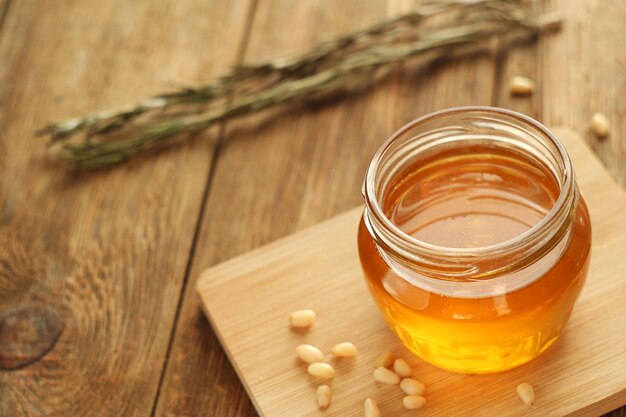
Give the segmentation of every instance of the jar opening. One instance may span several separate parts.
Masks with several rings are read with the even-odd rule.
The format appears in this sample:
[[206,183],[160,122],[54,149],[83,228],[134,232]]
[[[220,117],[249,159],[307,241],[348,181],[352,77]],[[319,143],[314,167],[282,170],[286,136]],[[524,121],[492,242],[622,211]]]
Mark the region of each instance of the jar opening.
[[[571,162],[562,144],[541,124],[523,115],[508,110],[486,107],[462,107],[434,113],[413,121],[396,132],[376,153],[368,170],[363,189],[366,203],[366,223],[375,241],[385,256],[402,267],[445,280],[473,280],[489,278],[519,269],[555,248],[567,232],[577,197]],[[480,222],[488,222],[494,236],[480,237]],[[519,191],[524,187],[534,193],[523,202]],[[455,192],[462,197],[445,202],[453,211],[446,213],[442,201],[452,198]],[[437,212],[436,221],[428,219],[428,210]],[[471,187],[480,187],[483,194],[479,195]],[[454,205],[467,205],[468,211]],[[471,207],[485,207],[479,212]],[[454,233],[467,233],[464,238]]]
[[541,221],[553,207],[560,193],[560,183],[550,170],[532,155],[520,150],[512,150],[493,141],[468,139],[459,140],[448,146],[442,145],[417,154],[412,162],[391,177],[386,188],[379,191],[381,205],[386,217],[403,232],[420,241],[447,248],[476,248],[490,246],[515,238]]

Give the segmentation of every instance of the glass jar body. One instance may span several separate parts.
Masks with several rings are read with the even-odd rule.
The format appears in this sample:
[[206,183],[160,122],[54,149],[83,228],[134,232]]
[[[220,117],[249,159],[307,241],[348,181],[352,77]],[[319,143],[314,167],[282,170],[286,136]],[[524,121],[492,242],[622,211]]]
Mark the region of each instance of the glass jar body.
[[458,372],[487,373],[510,369],[533,359],[555,342],[566,324],[586,279],[591,249],[591,227],[588,209],[576,183],[569,157],[562,145],[544,126],[525,116],[503,109],[473,107],[445,110],[414,121],[396,132],[376,154],[368,170],[364,187],[366,206],[358,231],[358,246],[361,264],[368,287],[388,325],[417,356],[439,367]]
[[468,373],[487,373],[505,370],[524,364],[537,356],[555,342],[565,325],[583,286],[588,271],[591,233],[589,214],[583,198],[581,197],[571,226],[569,242],[561,256],[551,269],[529,285],[514,292],[491,297],[477,298],[456,298],[431,292],[412,284],[393,271],[381,256],[377,247],[362,217],[358,233],[358,244],[360,259],[367,285],[385,320],[391,329],[414,354],[433,365],[452,371]]

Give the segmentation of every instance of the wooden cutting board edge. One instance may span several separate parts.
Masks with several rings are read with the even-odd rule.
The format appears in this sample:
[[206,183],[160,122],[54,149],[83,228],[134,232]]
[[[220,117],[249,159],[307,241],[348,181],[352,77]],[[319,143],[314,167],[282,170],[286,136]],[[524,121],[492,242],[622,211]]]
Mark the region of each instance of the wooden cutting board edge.
[[[202,299],[201,305],[203,310],[224,351],[232,365],[237,375],[256,411],[261,416],[265,416],[261,408],[252,392],[252,390],[247,381],[242,374],[236,360],[225,341],[219,328],[214,321],[209,311],[207,303]],[[205,274],[210,273],[210,269],[202,273],[197,284],[197,290],[199,293],[200,284]],[[236,258],[231,259],[235,260]]]
[[261,416],[265,415],[255,397],[247,380],[242,374],[238,362],[232,353],[224,339],[220,328],[214,320],[209,308],[207,301],[201,295],[208,283],[211,287],[216,284],[215,280],[220,278],[220,271],[226,271],[235,265],[240,266],[241,260],[258,255],[271,250],[275,247],[279,247],[292,240],[298,240],[300,236],[309,234],[313,230],[319,230],[345,218],[351,218],[362,212],[363,207],[359,206],[323,221],[319,223],[288,235],[263,245],[221,263],[208,268],[202,272],[196,284],[196,291],[200,297],[202,309],[235,371],[246,392],[257,412]]

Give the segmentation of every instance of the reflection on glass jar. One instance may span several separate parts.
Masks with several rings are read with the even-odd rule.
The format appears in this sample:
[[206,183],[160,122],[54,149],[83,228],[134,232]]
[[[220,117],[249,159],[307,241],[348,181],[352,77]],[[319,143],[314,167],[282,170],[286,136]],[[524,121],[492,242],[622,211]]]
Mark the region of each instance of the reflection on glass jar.
[[564,148],[546,128],[532,119],[510,111],[483,107],[469,107],[442,111],[414,121],[394,134],[375,155],[368,170],[364,186],[366,206],[358,233],[360,259],[368,287],[389,326],[416,355],[437,366],[458,372],[481,373],[500,371],[520,365],[536,357],[556,340],[568,319],[584,283],[589,263],[591,232],[588,210],[578,189],[570,160]]

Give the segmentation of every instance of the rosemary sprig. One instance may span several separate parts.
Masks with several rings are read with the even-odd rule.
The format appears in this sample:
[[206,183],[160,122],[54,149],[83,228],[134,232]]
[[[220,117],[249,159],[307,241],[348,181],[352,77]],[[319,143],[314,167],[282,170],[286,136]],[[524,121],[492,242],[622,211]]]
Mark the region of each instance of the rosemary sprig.
[[[513,1],[486,0],[470,2],[459,0],[447,0],[325,43],[298,57],[288,60],[276,60],[265,64],[235,68],[229,74],[207,85],[158,96],[124,108],[97,112],[46,127],[40,132],[50,134],[50,143],[63,142],[61,157],[77,166],[87,168],[98,168],[113,165],[145,151],[160,146],[181,133],[199,131],[215,123],[258,111],[280,103],[316,98],[348,89],[363,88],[371,83],[371,76],[410,58],[422,56],[427,63],[441,57],[457,53],[461,48],[482,45],[489,39],[507,34],[523,36],[553,29],[561,21],[552,15],[533,15]],[[417,26],[436,14],[456,9],[460,9],[465,23],[457,26],[417,30]],[[155,110],[167,110],[183,104],[187,106],[182,115],[162,113],[154,114]],[[121,129],[122,140],[107,140],[113,131]],[[82,140],[75,144],[67,140],[83,133]],[[224,99],[232,95],[233,99],[230,104]],[[207,111],[206,104],[214,105]],[[193,103],[193,112],[189,107]]]

